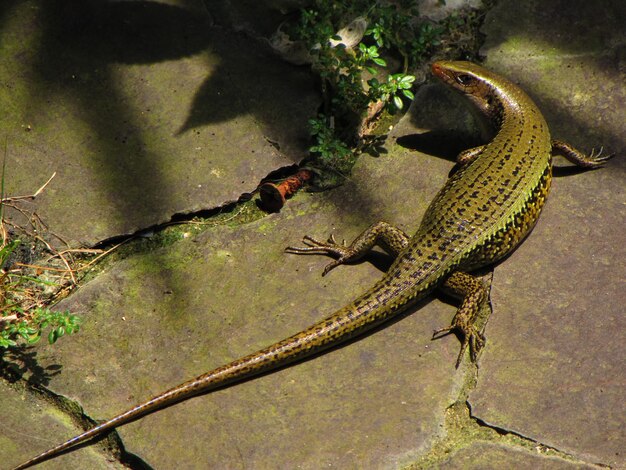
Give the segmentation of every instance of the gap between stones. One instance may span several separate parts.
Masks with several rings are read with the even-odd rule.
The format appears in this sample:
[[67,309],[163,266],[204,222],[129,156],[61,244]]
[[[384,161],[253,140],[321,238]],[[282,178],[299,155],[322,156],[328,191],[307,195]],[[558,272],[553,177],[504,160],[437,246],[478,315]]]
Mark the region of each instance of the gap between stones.
[[[198,233],[207,228],[223,225],[238,226],[266,217],[271,214],[259,208],[259,200],[254,198],[263,183],[279,181],[298,172],[298,166],[294,164],[282,167],[272,171],[265,177],[261,179],[257,187],[251,192],[242,192],[236,200],[225,202],[218,206],[191,212],[174,213],[169,220],[139,229],[132,233],[110,237],[95,244],[93,248],[106,250],[118,244],[138,239],[158,238],[174,226],[194,225],[201,228],[194,233]],[[153,250],[156,246],[167,246],[179,239],[163,236],[158,242],[143,250],[136,250],[140,252]],[[240,212],[236,212],[239,207]]]
[[[477,385],[479,378],[479,367],[472,363],[466,363],[465,375],[457,398],[454,403],[446,408],[444,412],[443,436],[435,440],[431,445],[416,461],[405,466],[405,470],[424,470],[434,468],[450,459],[455,454],[476,444],[485,443],[500,444],[509,448],[531,452],[535,452],[538,456],[550,458],[559,458],[570,463],[587,465],[600,469],[607,469],[612,467],[601,463],[585,461],[569,453],[531,438],[520,433],[485,422],[478,417],[472,414],[469,398],[470,393]],[[489,297],[489,303],[479,314],[478,325],[483,329],[491,312],[491,302]],[[491,289],[491,278],[487,280]]]
[[[32,394],[55,408],[68,417],[73,424],[79,429],[89,429],[99,423],[87,415],[79,402],[53,392],[43,385],[33,384],[30,380],[24,381],[18,381],[6,370],[0,370],[0,379],[8,383],[10,387]],[[99,448],[106,457],[136,470],[147,470],[152,468],[140,459],[126,452],[122,441],[116,430],[112,431],[88,441],[88,444],[98,443]],[[77,432],[60,439],[53,444],[61,443],[61,439],[66,440],[79,433]]]
[[558,457],[571,462],[589,465],[604,469],[612,467],[608,465],[596,462],[588,462],[580,459],[569,453],[552,446],[548,445],[517,432],[500,427],[494,424],[490,424],[473,415],[472,415],[470,402],[466,401],[465,406],[470,419],[478,426],[492,430],[510,442],[526,449],[533,449],[542,455]]

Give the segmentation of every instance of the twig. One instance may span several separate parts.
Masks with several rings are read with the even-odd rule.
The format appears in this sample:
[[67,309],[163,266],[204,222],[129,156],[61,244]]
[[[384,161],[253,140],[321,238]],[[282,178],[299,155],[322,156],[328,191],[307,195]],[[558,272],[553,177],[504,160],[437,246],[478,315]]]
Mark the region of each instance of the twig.
[[87,248],[83,249],[77,248],[75,249],[69,249],[63,250],[58,252],[58,254],[74,253],[87,254],[102,254],[104,250],[100,249],[91,249]]
[[2,316],[0,316],[0,323],[5,322],[9,322],[17,320],[18,318],[16,314],[12,314],[14,315]]
[[[70,276],[73,284],[75,285],[77,284],[77,280],[74,274],[74,271],[67,260],[63,255],[59,254],[59,257],[61,260],[65,265]],[[36,234],[35,238],[43,243],[47,248],[50,252],[54,253],[56,252],[41,236],[37,235]]]
[[56,175],[55,171],[50,178],[32,195],[14,196],[3,198],[2,201],[3,203],[8,202],[27,199],[35,199],[48,185]]
[[[192,225],[196,225],[217,226],[223,224],[232,220],[239,216],[243,212],[244,208],[240,207],[238,210],[229,217],[224,219],[220,219],[219,221],[204,221],[192,220],[176,222],[171,223],[170,225],[178,224],[181,225],[187,224]],[[220,212],[220,215],[225,213],[224,212]]]
[[35,265],[16,262],[13,266],[28,268],[45,271],[50,271],[66,273],[69,270],[66,268],[58,268],[42,266]]
[[107,250],[102,252],[96,257],[95,258],[85,265],[78,268],[77,267],[77,271],[80,271],[88,268],[92,265],[94,264],[103,257],[107,255],[132,239],[134,238],[132,237],[126,239],[118,244]]

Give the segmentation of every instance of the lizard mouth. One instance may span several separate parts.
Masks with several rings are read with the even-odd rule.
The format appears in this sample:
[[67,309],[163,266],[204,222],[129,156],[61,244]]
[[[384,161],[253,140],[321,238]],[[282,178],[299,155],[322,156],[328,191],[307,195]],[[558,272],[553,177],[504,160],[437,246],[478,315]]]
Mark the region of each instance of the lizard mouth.
[[431,69],[434,75],[439,75],[443,73],[443,70],[441,65],[439,62],[435,62],[431,65]]
[[445,82],[449,82],[451,78],[449,75],[448,71],[445,67],[441,62],[436,62],[431,65],[431,70],[433,74],[433,75],[442,80]]

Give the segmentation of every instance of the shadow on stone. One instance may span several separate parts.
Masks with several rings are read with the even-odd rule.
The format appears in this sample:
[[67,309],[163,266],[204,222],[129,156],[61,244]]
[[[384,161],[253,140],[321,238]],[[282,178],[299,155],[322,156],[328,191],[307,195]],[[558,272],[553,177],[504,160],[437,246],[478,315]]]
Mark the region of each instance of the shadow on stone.
[[409,134],[398,137],[396,141],[399,145],[406,148],[454,162],[461,151],[479,144],[475,136],[470,135],[466,135],[450,130],[441,129],[430,131],[420,134]]
[[[237,195],[255,188],[257,183],[271,171],[303,160],[308,144],[306,121],[318,105],[314,82],[308,69],[294,67],[279,60],[262,42],[225,28],[214,27],[212,18],[200,0],[178,0],[166,3],[145,1],[111,2],[102,0],[42,2],[31,0],[27,2],[4,2],[0,10],[0,23],[6,24],[7,71],[1,81],[8,81],[3,99],[9,111],[5,120],[9,137],[9,169],[19,162],[20,170],[11,181],[12,187],[27,184],[36,172],[58,171],[55,188],[39,203],[52,231],[81,244],[92,245],[108,237],[131,233],[168,220],[172,214],[197,211],[231,202]],[[84,219],[92,222],[85,228]]]
[[210,39],[209,31],[212,22],[208,16],[176,6],[151,1],[113,2],[98,0],[83,1],[77,0],[58,0],[45,3],[47,23],[50,33],[56,29],[56,34],[47,37],[55,40],[72,54],[82,58],[90,58],[101,63],[116,62],[131,64],[147,64],[189,56],[203,50],[209,45]]
[[51,364],[44,367],[40,364],[37,358],[37,351],[31,347],[20,345],[7,350],[0,351],[0,376],[11,383],[15,383],[21,380],[25,380],[28,385],[35,386],[46,386],[50,383],[50,379],[61,372],[62,366],[57,364]]

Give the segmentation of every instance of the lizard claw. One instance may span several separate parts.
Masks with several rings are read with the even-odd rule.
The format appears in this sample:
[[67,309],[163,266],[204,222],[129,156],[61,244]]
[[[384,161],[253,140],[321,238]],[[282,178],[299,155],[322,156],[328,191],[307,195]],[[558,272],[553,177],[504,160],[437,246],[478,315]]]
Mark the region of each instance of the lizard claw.
[[323,271],[322,276],[324,276],[334,268],[348,261],[353,253],[353,251],[347,246],[344,239],[341,244],[337,243],[333,235],[331,234],[326,242],[319,241],[307,235],[302,238],[304,247],[288,247],[284,250],[289,253],[298,254],[326,254],[337,257],[337,259],[326,266]]
[[600,148],[596,155],[595,147],[587,158],[588,167],[592,168],[596,168],[602,165],[615,156],[615,154],[611,154],[602,156],[603,151],[603,147]]
[[307,235],[302,238],[305,247],[293,247],[289,246],[284,250],[290,253],[301,254],[305,253],[314,254],[329,254],[341,257],[346,254],[347,248],[344,240],[343,244],[338,244],[335,240],[332,234],[326,242],[319,241]]
[[610,154],[602,156],[601,156],[603,151],[603,147],[601,147],[598,153],[594,154],[595,153],[595,149],[593,149],[589,158],[593,160],[599,164],[601,164],[609,160],[615,156],[615,154]]
[[344,259],[340,258],[326,265],[322,273],[322,276],[326,276],[330,271],[341,264],[343,264],[343,260]]
[[478,354],[485,344],[485,335],[472,326],[466,328],[461,325],[454,324],[449,327],[439,329],[434,331],[432,339],[438,339],[457,330],[463,337],[461,347],[455,366],[458,369],[464,355],[469,346],[471,361],[475,363],[477,358]]

